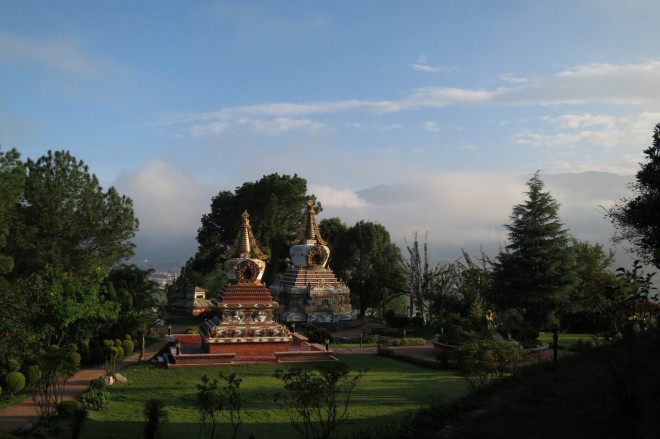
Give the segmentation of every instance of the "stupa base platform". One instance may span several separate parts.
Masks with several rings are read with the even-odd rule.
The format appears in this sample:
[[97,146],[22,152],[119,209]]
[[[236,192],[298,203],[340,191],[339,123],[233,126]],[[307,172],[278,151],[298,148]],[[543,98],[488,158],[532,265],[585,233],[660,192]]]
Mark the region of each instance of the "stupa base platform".
[[337,361],[332,350],[327,350],[321,344],[308,343],[306,338],[298,334],[293,334],[292,341],[284,346],[280,343],[232,343],[208,344],[210,349],[205,346],[201,334],[174,334],[167,336],[169,353],[166,364],[168,368],[207,366],[218,366],[242,364],[273,364]]

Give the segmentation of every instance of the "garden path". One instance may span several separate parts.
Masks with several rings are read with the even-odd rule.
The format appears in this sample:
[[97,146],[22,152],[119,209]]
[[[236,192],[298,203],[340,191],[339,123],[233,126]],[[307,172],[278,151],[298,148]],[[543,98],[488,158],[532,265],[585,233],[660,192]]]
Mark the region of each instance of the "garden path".
[[[10,433],[27,425],[25,424],[37,422],[37,415],[35,409],[35,404],[29,395],[24,400],[13,405],[0,410],[0,433]],[[68,380],[65,389],[64,400],[78,399],[81,394],[88,390],[90,380],[95,379],[101,376],[105,375],[105,370],[101,364],[90,368],[81,369]],[[166,340],[161,340],[146,347],[145,352],[145,361],[148,361],[161,351],[166,345]],[[133,365],[138,363],[140,352],[135,352],[125,358],[122,362],[122,367]],[[165,329],[161,327],[158,331],[162,334]]]

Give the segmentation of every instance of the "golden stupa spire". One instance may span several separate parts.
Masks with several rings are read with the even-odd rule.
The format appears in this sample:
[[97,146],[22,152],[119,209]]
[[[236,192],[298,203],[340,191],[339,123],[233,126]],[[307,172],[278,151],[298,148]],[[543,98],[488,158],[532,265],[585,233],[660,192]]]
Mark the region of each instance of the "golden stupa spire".
[[316,213],[314,209],[315,200],[312,198],[307,199],[307,214],[304,226],[304,230],[301,229],[302,233],[299,233],[299,238],[291,243],[296,244],[303,242],[306,243],[315,242],[321,245],[326,245],[326,243],[321,236],[321,234],[315,217]]
[[244,211],[242,215],[242,225],[230,250],[222,255],[220,256],[224,259],[235,257],[246,259],[250,259],[252,253],[257,258],[263,260],[267,260],[268,256],[261,251],[258,246],[252,232],[249,220],[249,215],[247,211]]

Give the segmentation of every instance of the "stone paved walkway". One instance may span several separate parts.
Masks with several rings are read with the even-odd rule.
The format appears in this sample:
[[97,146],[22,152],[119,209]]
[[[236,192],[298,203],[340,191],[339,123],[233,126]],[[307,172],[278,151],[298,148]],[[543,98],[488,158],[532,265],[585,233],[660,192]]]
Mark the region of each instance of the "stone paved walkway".
[[[21,402],[0,410],[0,433],[8,433],[24,426],[30,421],[36,420],[37,416],[35,410],[35,405],[30,396],[29,396]],[[76,399],[89,388],[89,384],[90,380],[95,379],[105,374],[104,366],[100,365],[89,368],[81,369],[71,378],[68,381],[65,388],[64,400]],[[152,358],[165,347],[166,341],[162,340],[148,346],[145,350],[145,361],[149,361]],[[139,355],[139,351],[125,358],[122,362],[122,367],[127,367],[138,363]]]

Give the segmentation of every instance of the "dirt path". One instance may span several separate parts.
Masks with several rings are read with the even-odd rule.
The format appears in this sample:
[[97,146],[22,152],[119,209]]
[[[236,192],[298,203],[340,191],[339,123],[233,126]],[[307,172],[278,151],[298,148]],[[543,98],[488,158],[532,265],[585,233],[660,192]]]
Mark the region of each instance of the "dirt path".
[[[0,410],[0,433],[9,433],[24,426],[31,421],[36,421],[37,417],[35,409],[35,405],[30,396],[23,400],[23,401]],[[78,399],[80,395],[88,389],[90,380],[95,379],[105,374],[105,370],[102,365],[96,366],[79,370],[73,377],[68,380],[65,389],[64,400]],[[145,350],[145,362],[152,358],[165,347],[166,341],[162,340],[148,346]],[[124,359],[121,366],[122,368],[128,366],[138,364],[139,352],[135,352]],[[161,328],[160,333],[164,332]]]

